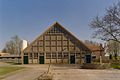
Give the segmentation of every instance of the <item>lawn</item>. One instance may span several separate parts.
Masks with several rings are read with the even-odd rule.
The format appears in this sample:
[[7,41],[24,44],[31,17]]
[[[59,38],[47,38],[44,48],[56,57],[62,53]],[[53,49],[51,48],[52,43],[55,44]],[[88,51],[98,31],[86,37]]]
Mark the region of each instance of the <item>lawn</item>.
[[13,72],[24,68],[22,67],[16,67],[6,66],[2,66],[4,67],[0,67],[0,76],[4,75],[8,73]]
[[112,64],[111,67],[115,69],[120,69],[120,64]]

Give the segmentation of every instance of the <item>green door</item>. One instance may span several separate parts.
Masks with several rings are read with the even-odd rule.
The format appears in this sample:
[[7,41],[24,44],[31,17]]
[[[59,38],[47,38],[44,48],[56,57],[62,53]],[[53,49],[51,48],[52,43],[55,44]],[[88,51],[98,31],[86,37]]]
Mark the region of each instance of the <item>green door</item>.
[[44,64],[44,56],[39,56],[39,64]]
[[91,63],[91,55],[86,55],[86,63]]
[[75,64],[75,55],[71,55],[70,58],[70,64]]
[[24,56],[24,64],[28,64],[28,56]]

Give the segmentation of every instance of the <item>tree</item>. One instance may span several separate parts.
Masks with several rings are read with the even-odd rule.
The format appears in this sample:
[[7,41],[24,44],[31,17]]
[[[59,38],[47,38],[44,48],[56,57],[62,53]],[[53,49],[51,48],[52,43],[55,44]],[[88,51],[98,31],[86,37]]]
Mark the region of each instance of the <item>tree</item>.
[[13,37],[11,37],[11,40],[7,42],[5,48],[3,49],[7,50],[5,51],[11,54],[18,55],[20,55],[21,51],[21,39],[16,35]]
[[107,48],[106,52],[110,54],[108,55],[113,55],[116,60],[117,60],[117,56],[119,55],[120,51],[120,43],[112,40],[111,40],[107,42]]
[[119,3],[112,5],[114,6],[110,6],[106,11],[106,14],[103,16],[102,17],[98,16],[97,16],[94,18],[93,19],[90,24],[91,28],[95,30],[95,32],[93,34],[93,38],[96,38],[106,41],[112,40],[120,43],[120,2],[117,2]]

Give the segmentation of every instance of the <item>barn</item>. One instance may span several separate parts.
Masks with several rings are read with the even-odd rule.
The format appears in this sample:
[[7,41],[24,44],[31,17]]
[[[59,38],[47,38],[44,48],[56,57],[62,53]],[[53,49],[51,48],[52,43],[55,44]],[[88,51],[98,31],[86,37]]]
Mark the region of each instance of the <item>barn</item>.
[[48,64],[46,63],[59,64],[63,63],[66,64],[76,64],[91,63],[92,59],[91,55],[92,53],[92,51],[81,41],[77,38],[70,32],[57,22],[56,22],[48,28],[44,33],[37,37],[34,41],[30,43],[30,45],[23,50],[21,55],[22,57],[22,64]]

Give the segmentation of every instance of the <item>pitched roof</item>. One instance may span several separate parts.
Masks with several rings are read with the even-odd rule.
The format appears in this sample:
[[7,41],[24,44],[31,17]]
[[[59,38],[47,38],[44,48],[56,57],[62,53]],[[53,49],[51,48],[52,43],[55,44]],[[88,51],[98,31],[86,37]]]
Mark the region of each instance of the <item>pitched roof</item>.
[[[89,51],[91,51],[85,44],[76,37],[70,32],[57,22],[56,22],[50,26],[46,31],[39,36],[32,42],[31,43],[28,47],[23,50],[27,50],[29,46],[30,46],[36,41],[43,35],[49,31],[54,27],[58,27],[60,28],[70,35],[75,39],[76,42],[77,40],[78,44],[76,45],[82,45],[81,49],[82,47],[82,50]],[[56,26],[56,25],[57,25],[58,26]]]
[[90,51],[99,51],[104,50],[104,48],[99,46],[100,45],[90,44],[84,44],[90,49],[92,50]]

